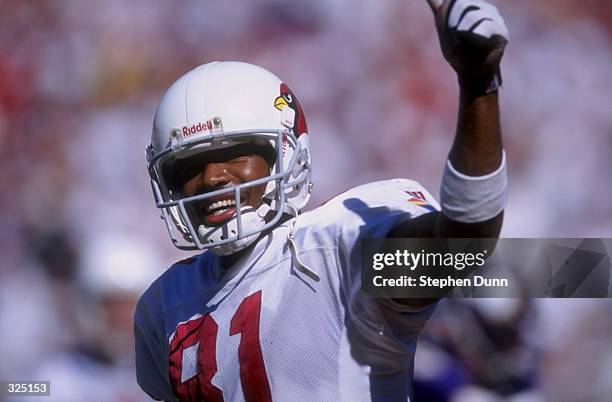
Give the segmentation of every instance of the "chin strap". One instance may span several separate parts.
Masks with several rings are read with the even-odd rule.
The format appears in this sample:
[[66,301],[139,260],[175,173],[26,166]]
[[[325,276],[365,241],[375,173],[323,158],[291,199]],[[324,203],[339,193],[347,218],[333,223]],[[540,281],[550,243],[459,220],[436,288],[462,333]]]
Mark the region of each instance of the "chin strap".
[[295,221],[288,235],[288,242],[289,246],[293,259],[296,263],[296,268],[311,279],[316,282],[320,282],[320,277],[315,272],[311,270],[299,259],[299,255],[296,248],[294,241],[294,237]]

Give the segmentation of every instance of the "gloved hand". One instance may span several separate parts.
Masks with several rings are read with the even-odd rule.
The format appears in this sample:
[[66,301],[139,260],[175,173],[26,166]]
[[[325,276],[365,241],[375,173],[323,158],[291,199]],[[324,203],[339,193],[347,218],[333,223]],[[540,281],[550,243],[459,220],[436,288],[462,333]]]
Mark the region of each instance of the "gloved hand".
[[428,0],[434,14],[441,47],[444,57],[457,73],[460,85],[462,89],[476,95],[480,95],[497,90],[501,84],[500,63],[506,46],[509,40],[509,32],[503,19],[496,7],[482,0]]

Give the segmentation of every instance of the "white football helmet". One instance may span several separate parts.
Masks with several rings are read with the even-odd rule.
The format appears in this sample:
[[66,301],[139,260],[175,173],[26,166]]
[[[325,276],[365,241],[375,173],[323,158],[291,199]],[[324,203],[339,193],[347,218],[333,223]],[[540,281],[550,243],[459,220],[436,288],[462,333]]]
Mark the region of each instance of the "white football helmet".
[[[296,97],[282,81],[267,70],[251,64],[239,62],[212,62],[198,67],[185,74],[172,84],[162,97],[156,112],[151,142],[146,151],[153,193],[174,245],[182,250],[209,249],[220,255],[231,254],[252,244],[263,232],[277,224],[284,212],[296,216],[309,200],[312,189],[311,172],[311,159],[305,118]],[[251,142],[258,145],[270,145],[274,151],[275,157],[269,176],[207,193],[188,197],[173,189],[168,180],[174,161],[199,154],[246,143]],[[192,205],[223,194],[231,194],[235,205],[240,206],[241,190],[265,183],[266,187],[261,205],[257,208],[245,205],[237,208],[233,218],[218,226],[207,226],[194,217]]]

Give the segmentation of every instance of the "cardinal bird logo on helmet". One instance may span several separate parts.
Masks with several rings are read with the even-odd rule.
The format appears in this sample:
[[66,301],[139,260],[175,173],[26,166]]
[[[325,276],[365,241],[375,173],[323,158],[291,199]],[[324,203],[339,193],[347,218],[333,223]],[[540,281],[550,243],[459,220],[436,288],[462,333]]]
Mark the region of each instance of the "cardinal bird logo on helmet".
[[303,111],[296,97],[286,84],[281,83],[280,88],[280,95],[275,99],[274,104],[275,108],[281,111],[283,114],[282,120],[284,125],[288,128],[293,129],[294,134],[297,138],[308,131]]

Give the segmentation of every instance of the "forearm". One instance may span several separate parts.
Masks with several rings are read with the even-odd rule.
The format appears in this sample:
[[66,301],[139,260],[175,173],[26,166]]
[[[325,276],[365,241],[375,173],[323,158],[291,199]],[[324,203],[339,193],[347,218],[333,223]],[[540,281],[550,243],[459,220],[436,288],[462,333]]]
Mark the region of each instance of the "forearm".
[[474,176],[482,176],[492,172],[499,168],[502,160],[502,143],[499,113],[498,93],[495,92],[479,96],[472,95],[461,89],[456,133],[454,141],[449,154],[449,159],[454,168],[465,175]]
[[461,90],[456,133],[443,174],[440,195],[441,213],[436,213],[435,219],[427,219],[409,228],[402,224],[393,234],[414,234],[447,237],[495,237],[499,235],[505,203],[507,182],[502,143],[497,89],[501,85],[500,64],[510,34],[497,8],[484,1],[460,0],[428,0],[434,14],[442,53],[458,76]]
[[[499,105],[497,92],[475,96],[466,91],[462,90],[460,95],[459,114],[457,121],[457,131],[449,155],[450,164],[457,172],[474,178],[474,181],[466,181],[465,185],[470,186],[458,200],[464,199],[472,191],[476,191],[472,196],[474,207],[463,206],[467,214],[463,215],[457,207],[466,201],[459,201],[448,191],[442,191],[447,195],[443,200],[443,211],[438,218],[437,231],[438,235],[445,237],[498,237],[501,229],[503,214],[498,208],[503,202],[503,192],[500,187],[506,176],[499,177],[493,181],[491,186],[485,185],[485,191],[473,187],[480,178],[498,170],[502,164],[503,152],[499,114]],[[482,206],[477,205],[488,199],[497,200]],[[500,211],[496,215],[490,214],[491,210]],[[499,173],[504,176],[504,171]]]

